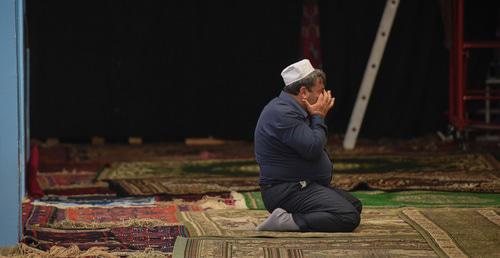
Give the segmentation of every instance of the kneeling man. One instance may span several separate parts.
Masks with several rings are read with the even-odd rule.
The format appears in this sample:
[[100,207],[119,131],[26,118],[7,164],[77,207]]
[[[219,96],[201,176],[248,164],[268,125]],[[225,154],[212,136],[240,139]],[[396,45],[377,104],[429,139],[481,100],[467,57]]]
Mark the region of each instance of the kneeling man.
[[326,75],[319,69],[314,69],[308,60],[304,59],[285,68],[281,74],[286,85],[280,95],[272,100],[264,107],[257,124],[254,135],[256,160],[260,168],[260,185],[263,200],[266,208],[271,214],[262,224],[258,226],[256,230],[281,231],[303,231],[348,232],[352,231],[359,225],[362,206],[360,201],[343,190],[330,187],[330,183],[332,179],[333,165],[325,149],[327,141],[327,127],[324,121],[325,117],[335,103],[330,91],[325,91]]

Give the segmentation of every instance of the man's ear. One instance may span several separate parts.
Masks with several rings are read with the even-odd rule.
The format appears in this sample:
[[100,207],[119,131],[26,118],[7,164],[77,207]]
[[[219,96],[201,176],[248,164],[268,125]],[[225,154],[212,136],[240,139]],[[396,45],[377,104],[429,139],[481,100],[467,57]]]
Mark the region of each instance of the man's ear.
[[299,94],[300,98],[307,98],[308,96],[308,91],[306,87],[304,86],[302,86],[299,91]]

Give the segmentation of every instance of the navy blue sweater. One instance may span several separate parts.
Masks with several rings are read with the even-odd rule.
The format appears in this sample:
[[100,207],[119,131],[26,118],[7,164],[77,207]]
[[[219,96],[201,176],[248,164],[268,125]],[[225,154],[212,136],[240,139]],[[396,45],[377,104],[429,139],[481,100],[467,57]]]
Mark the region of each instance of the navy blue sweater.
[[332,163],[325,149],[327,138],[327,127],[321,117],[317,115],[309,117],[307,113],[292,96],[285,92],[281,92],[280,96],[270,101],[264,108],[259,118],[254,135],[256,160],[260,168],[260,184],[276,184],[284,182],[297,182],[303,180],[308,180],[317,182],[325,185],[329,185],[332,174]]

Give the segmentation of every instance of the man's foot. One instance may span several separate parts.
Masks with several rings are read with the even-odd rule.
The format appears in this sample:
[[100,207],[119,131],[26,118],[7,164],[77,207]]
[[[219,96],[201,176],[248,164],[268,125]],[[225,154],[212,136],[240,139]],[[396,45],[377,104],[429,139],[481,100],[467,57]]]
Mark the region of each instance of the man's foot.
[[294,221],[291,213],[288,212],[281,208],[276,208],[271,214],[263,223],[257,226],[256,230],[263,231],[299,231],[299,227]]

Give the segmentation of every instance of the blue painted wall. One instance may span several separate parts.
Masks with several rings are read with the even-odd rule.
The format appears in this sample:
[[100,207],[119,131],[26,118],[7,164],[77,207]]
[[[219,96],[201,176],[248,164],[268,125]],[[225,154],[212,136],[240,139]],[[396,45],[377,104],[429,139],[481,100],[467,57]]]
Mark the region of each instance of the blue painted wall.
[[24,116],[22,115],[24,111],[24,96],[23,69],[22,19],[18,19],[23,10],[23,4],[22,0],[1,0],[0,3],[0,201],[1,205],[0,218],[0,247],[13,245],[18,242],[20,235],[20,227],[21,201],[23,184],[20,180],[23,178],[24,160]]

